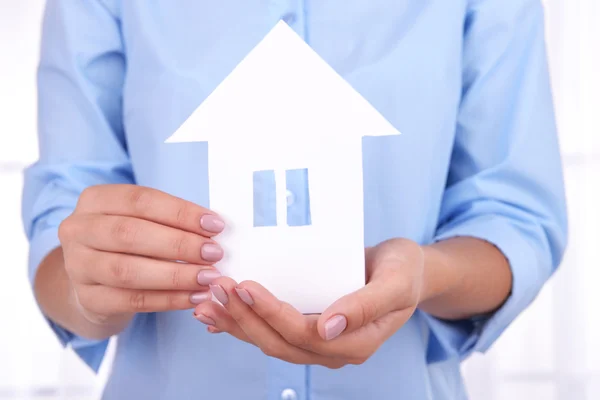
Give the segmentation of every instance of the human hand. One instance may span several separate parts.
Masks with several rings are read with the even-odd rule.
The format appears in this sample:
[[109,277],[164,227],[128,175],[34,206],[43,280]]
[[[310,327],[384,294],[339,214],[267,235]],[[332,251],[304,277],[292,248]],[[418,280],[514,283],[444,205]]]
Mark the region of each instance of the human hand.
[[321,315],[303,315],[290,305],[280,301],[257,282],[247,281],[239,284],[227,277],[218,278],[210,286],[213,293],[224,306],[209,301],[195,307],[195,317],[209,326],[208,330],[213,333],[226,332],[237,338],[258,346],[266,355],[297,364],[317,364],[332,368],[339,368],[347,364],[362,364],[393,334],[406,323],[416,309],[421,292],[424,263],[423,251],[419,245],[409,240],[395,239],[366,250],[367,285],[359,290],[340,299],[333,304]]
[[65,269],[69,278],[77,308],[88,321],[97,324],[127,323],[136,312],[152,312],[187,309],[212,298],[207,285],[220,275],[211,265],[222,258],[223,250],[211,237],[223,230],[225,224],[216,214],[200,206],[153,189],[132,185],[100,185],[86,189],[81,195],[75,210],[59,227],[59,238],[63,249]]

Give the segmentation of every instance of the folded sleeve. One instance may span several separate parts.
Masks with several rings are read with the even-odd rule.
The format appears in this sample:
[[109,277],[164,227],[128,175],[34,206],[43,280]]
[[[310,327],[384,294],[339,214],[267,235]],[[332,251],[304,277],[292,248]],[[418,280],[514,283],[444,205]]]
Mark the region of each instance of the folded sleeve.
[[[99,0],[82,1],[47,0],[44,16],[41,51],[38,72],[38,126],[39,160],[25,171],[22,210],[23,224],[30,244],[29,261],[29,278],[33,284],[39,264],[49,252],[60,245],[57,232],[59,224],[74,210],[79,194],[88,186],[110,183],[133,183],[132,171],[125,145],[121,114],[122,92],[125,68],[125,62],[118,20],[115,11]],[[98,369],[108,342],[88,340],[64,329],[48,319],[49,324],[63,345],[69,345],[94,369]]]
[[431,363],[453,357],[463,359],[472,352],[487,350],[516,317],[530,304],[560,263],[566,243],[567,227],[562,171],[557,139],[544,38],[543,8],[539,0],[473,0],[469,4],[464,30],[463,95],[458,114],[456,136],[435,241],[461,236],[476,237],[494,245],[507,257],[513,276],[512,292],[506,302],[495,313],[463,321],[444,321],[423,313],[430,328],[428,359]]

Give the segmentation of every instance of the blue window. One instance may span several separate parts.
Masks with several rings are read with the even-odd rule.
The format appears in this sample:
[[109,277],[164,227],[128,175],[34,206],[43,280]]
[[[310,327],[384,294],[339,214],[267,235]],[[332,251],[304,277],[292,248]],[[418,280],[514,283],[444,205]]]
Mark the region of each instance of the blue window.
[[255,171],[253,174],[253,193],[254,227],[277,226],[276,206],[275,183],[275,175],[273,170],[265,170],[263,171]]
[[305,167],[304,169],[294,169],[286,171],[287,217],[287,226],[304,226],[311,225],[310,199],[309,190],[309,184],[308,171]]
[[[253,171],[253,215],[254,227],[273,227],[283,222],[277,220],[277,203],[281,205],[285,204],[286,218],[287,225],[291,227],[311,225],[310,200],[309,192],[308,173],[308,169],[293,169],[285,171],[285,175],[279,177],[285,179],[285,182],[276,182],[275,170]],[[286,189],[286,198],[277,198],[277,185],[283,185]]]

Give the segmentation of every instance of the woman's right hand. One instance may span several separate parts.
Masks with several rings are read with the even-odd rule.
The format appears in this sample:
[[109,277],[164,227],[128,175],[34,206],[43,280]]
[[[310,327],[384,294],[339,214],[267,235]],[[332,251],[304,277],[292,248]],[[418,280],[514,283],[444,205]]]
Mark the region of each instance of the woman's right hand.
[[76,209],[60,226],[59,237],[62,247],[65,267],[78,309],[89,322],[96,324],[122,324],[128,322],[135,313],[189,309],[200,303],[212,299],[207,286],[221,274],[211,265],[222,258],[224,250],[211,238],[224,229],[224,221],[210,210],[160,191],[135,185],[100,185],[88,188],[81,194]]

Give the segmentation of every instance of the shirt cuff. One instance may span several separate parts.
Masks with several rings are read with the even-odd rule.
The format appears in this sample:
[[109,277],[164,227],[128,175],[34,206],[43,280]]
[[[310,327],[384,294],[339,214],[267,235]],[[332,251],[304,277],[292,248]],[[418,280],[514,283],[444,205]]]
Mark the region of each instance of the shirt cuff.
[[[44,317],[59,340],[63,347],[69,346],[77,353],[79,357],[95,371],[98,371],[108,344],[108,340],[90,340],[77,335],[63,328],[49,319],[44,314]],[[51,251],[60,246],[58,235],[58,228],[47,228],[37,233],[32,239],[30,243],[29,264],[28,273],[30,282],[33,287],[37,270],[41,262]]]
[[502,252],[509,262],[513,277],[511,293],[503,305],[495,312],[488,315],[461,321],[448,321],[439,319],[424,312],[420,312],[428,323],[430,330],[430,337],[427,358],[430,363],[441,361],[450,358],[464,359],[474,351],[485,352],[505,330],[516,317],[533,301],[547,277],[543,276],[540,264],[542,260],[528,240],[526,233],[518,228],[505,218],[494,216],[482,216],[442,231],[434,240],[439,241],[455,237],[463,236],[472,237],[484,240],[494,245]]

